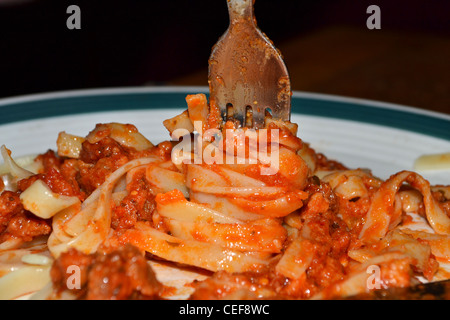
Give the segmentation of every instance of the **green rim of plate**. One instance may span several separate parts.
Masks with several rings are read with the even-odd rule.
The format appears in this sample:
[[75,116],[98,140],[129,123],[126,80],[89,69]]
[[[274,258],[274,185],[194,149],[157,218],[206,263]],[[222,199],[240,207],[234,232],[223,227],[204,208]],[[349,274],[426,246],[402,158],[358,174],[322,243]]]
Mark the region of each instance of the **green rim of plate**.
[[[185,90],[176,89],[172,90],[141,92],[112,91],[98,92],[86,90],[82,93],[65,96],[43,96],[36,95],[36,99],[11,100],[11,103],[0,103],[0,125],[21,121],[85,113],[114,111],[186,108],[185,98],[187,94],[199,92],[207,93],[203,90]],[[450,140],[450,118],[438,114],[423,112],[411,112],[408,107],[398,108],[391,107],[387,104],[381,106],[366,100],[362,103],[355,99],[335,98],[331,96],[311,95],[302,96],[300,92],[292,97],[292,113],[355,121],[379,125],[415,132],[443,139]]]

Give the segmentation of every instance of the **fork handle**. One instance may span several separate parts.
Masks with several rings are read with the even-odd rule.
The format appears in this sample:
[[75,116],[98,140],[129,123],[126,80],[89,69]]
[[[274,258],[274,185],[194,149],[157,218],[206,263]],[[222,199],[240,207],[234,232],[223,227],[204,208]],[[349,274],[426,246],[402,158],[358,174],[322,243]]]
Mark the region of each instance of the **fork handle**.
[[253,9],[253,4],[254,0],[227,0],[229,16],[230,18],[230,23],[233,24],[238,20],[242,21],[243,19],[252,23],[254,22]]

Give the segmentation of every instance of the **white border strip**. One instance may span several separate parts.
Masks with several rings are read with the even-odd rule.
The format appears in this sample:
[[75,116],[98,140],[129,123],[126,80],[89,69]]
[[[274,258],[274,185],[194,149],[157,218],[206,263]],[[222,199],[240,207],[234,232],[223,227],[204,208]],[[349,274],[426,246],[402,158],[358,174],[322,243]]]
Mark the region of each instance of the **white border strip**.
[[[208,92],[209,88],[205,86],[149,86],[145,87],[120,87],[74,90],[60,91],[25,95],[14,97],[0,99],[0,107],[13,104],[61,98],[67,98],[84,96],[103,95],[113,95],[135,93],[168,93],[172,92],[176,93],[183,92],[191,93],[200,92]],[[293,91],[293,98],[306,98],[326,101],[348,103],[357,104],[371,107],[382,108],[424,115],[437,118],[444,119],[450,121],[450,115],[443,113],[422,109],[415,107],[373,100],[326,94],[298,91]]]

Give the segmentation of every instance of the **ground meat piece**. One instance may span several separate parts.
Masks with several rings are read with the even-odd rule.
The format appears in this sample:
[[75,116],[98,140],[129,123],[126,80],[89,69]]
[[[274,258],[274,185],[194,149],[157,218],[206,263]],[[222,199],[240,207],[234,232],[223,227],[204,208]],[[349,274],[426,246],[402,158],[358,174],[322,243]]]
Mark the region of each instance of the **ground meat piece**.
[[10,220],[6,229],[0,237],[0,243],[5,241],[11,238],[19,238],[26,242],[30,241],[39,236],[45,235],[49,235],[52,229],[51,226],[51,222],[37,217],[25,210],[13,216]]
[[54,168],[50,168],[43,177],[43,181],[47,184],[52,191],[59,194],[67,196],[78,196],[79,192],[76,187],[64,178],[60,172]]
[[128,158],[124,156],[122,157],[101,158],[95,165],[80,162],[80,170],[79,175],[78,182],[81,188],[88,194],[89,194],[99,187],[105,181],[107,177],[121,166],[128,162]]
[[316,193],[321,193],[326,200],[328,201],[329,205],[329,210],[333,211],[334,213],[338,208],[338,198],[333,191],[331,187],[328,183],[321,181],[316,176],[312,176],[307,179],[307,183],[304,189],[304,191],[308,193],[310,195],[312,195]]
[[194,290],[189,299],[192,300],[214,300],[223,299],[242,300],[265,299],[283,299],[287,297],[279,293],[285,279],[284,277],[276,277],[274,273],[256,273],[252,272],[236,273],[229,273],[224,271],[220,271],[215,273],[210,277],[202,281],[194,283]]
[[[23,192],[34,183],[38,179],[42,180],[53,192],[61,195],[70,196],[77,196],[82,202],[86,197],[85,193],[81,191],[79,186],[76,180],[69,176],[65,176],[56,168],[53,167],[48,169],[45,173],[36,174],[24,179],[19,180],[17,183],[17,188],[19,192]],[[63,173],[68,174],[65,170]],[[64,164],[60,167],[64,168]]]
[[43,167],[43,172],[45,172],[52,168],[55,169],[59,169],[60,166],[62,162],[62,159],[57,156],[53,150],[48,150],[46,153],[38,155],[35,160],[41,162]]
[[[77,295],[78,299],[95,300],[114,300],[137,299],[159,299],[163,286],[156,278],[155,274],[145,258],[137,248],[131,245],[127,245],[112,252],[105,254],[98,253],[90,255],[83,254],[73,249],[62,254],[54,263],[51,270],[51,276],[54,287],[57,292],[68,290]],[[73,272],[68,272],[70,266],[79,266],[80,274],[79,288],[68,287],[73,276]]]
[[34,238],[43,235],[48,235],[51,231],[51,222],[40,218],[32,214],[24,209],[20,201],[19,194],[11,191],[5,191],[0,196],[0,243],[13,238],[18,238],[24,241],[30,241]]
[[133,227],[137,221],[152,221],[152,215],[156,207],[155,198],[151,191],[145,175],[145,169],[137,171],[133,176],[133,179],[127,186],[128,195],[123,198],[120,204],[113,208],[112,215],[112,227],[115,229],[124,229]]
[[78,183],[79,171],[79,161],[74,159],[66,159],[62,164],[60,167],[60,172],[66,181],[70,184],[72,189],[74,193],[75,194],[79,197],[80,201],[84,201],[87,197],[85,192],[81,189]]
[[101,185],[109,175],[130,160],[129,151],[114,140],[109,137],[105,137],[95,143],[89,143],[87,140],[82,143],[82,148],[80,152],[79,161],[77,167],[79,171],[77,177],[77,182],[82,190],[89,194]]
[[[348,228],[345,222],[337,215],[340,205],[338,199],[329,184],[321,182],[313,177],[309,179],[305,189],[311,196],[307,200],[305,205],[299,211],[302,226],[301,233],[314,244],[315,252],[311,263],[306,271],[306,276],[299,279],[290,279],[282,289],[282,292],[288,295],[303,298],[309,298],[319,291],[344,278],[346,273],[344,266],[346,263],[348,249],[355,237]],[[328,204],[328,206],[322,206],[321,204]]]
[[332,213],[328,212],[319,214],[312,216],[302,216],[305,220],[304,228],[308,228],[310,240],[314,243],[316,249],[314,256],[310,265],[306,272],[306,276],[297,293],[304,298],[309,298],[320,290],[327,287],[336,281],[343,279],[345,275],[345,269],[342,263],[345,259],[348,248],[351,242],[352,237],[345,224]]
[[42,174],[35,174],[37,175],[33,175],[27,178],[22,179],[17,182],[17,188],[19,192],[23,192],[24,191],[34,183],[35,181],[40,179],[43,180],[44,175]]
[[82,148],[80,152],[79,160],[88,163],[94,164],[103,158],[127,156],[128,152],[116,141],[109,137],[105,137],[95,143],[90,143],[87,141],[82,142]]
[[23,211],[24,210],[22,205],[18,194],[14,192],[10,191],[4,191],[0,196],[0,233],[3,233],[7,227],[9,222],[13,216]]
[[[59,292],[66,290],[70,284],[70,289],[78,295],[84,291],[88,278],[88,271],[95,258],[94,255],[87,255],[75,249],[71,248],[66,252],[60,255],[60,257],[54,261],[51,269],[50,274],[55,290]],[[74,274],[69,267],[74,266],[78,267],[79,273],[78,284],[69,278]]]

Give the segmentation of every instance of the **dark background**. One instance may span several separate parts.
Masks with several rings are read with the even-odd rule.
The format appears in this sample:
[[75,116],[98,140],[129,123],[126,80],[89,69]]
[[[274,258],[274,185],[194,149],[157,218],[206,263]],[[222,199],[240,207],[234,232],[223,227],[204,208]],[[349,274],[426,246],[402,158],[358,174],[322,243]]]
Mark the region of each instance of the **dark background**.
[[[0,97],[61,90],[150,85],[207,85],[207,61],[213,45],[228,26],[227,0],[158,0],[100,1],[0,0]],[[393,102],[443,112],[450,113],[450,0],[372,0],[333,0],[256,0],[255,11],[259,26],[283,53],[291,78],[293,90],[334,94]],[[66,26],[67,6],[75,4],[81,8],[81,30],[68,30]],[[375,4],[381,8],[381,30],[368,30],[366,26],[367,6]]]

